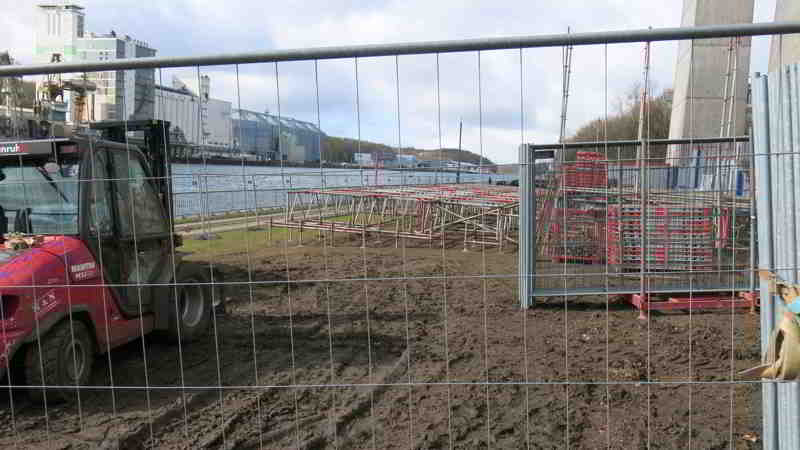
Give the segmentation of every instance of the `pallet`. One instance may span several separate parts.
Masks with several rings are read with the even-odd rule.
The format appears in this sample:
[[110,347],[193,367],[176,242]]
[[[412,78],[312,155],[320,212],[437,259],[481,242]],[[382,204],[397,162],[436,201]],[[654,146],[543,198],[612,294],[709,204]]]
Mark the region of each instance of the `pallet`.
[[667,301],[651,301],[648,295],[634,294],[628,295],[628,301],[639,310],[639,319],[646,320],[648,315],[646,312],[652,310],[662,311],[675,310],[715,310],[748,309],[750,313],[755,313],[755,309],[759,306],[759,292],[741,292],[736,295],[729,293],[706,293],[689,296],[685,294],[672,296]]

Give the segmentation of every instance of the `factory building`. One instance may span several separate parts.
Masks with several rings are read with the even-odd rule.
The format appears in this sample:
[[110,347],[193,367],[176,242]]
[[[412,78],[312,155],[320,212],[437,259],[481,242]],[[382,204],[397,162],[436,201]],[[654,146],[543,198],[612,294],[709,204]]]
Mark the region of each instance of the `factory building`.
[[[38,5],[39,16],[35,34],[36,43],[35,63],[45,64],[56,61],[67,62],[89,62],[155,56],[157,52],[146,43],[112,31],[105,34],[98,34],[85,31],[85,17],[84,8],[74,5],[53,3]],[[145,119],[152,118],[154,113],[154,69],[138,69],[134,70],[96,72],[87,74],[87,78],[96,85],[96,91],[88,93],[86,109],[87,120],[96,121],[102,120]],[[73,106],[75,93],[68,93],[67,103]],[[78,78],[82,74],[73,74],[64,78]]]
[[279,117],[266,113],[261,113],[253,111],[234,109],[232,113],[232,122],[234,149],[239,152],[258,155],[259,160],[284,160],[293,162],[320,161],[320,143],[325,139],[325,135],[315,124],[285,117]]
[[[245,110],[233,110],[231,102],[210,98],[210,77],[202,76],[198,88],[194,91],[178,79],[173,79],[171,87],[156,85],[154,68],[131,70],[98,72],[86,74],[88,81],[95,86],[94,90],[86,92],[86,104],[79,119],[89,121],[155,119],[170,121],[175,138],[189,144],[205,147],[210,151],[222,153],[229,152],[252,155],[263,160],[281,159],[294,162],[320,161],[320,144],[325,135],[312,123]],[[84,8],[73,4],[52,2],[39,5],[36,32],[35,63],[44,64],[55,62],[87,62],[155,56],[157,51],[146,43],[114,32],[99,34],[86,31],[86,17]],[[68,91],[64,93],[68,118],[78,117],[73,113],[76,93]],[[63,80],[80,80],[85,74],[63,74]]]
[[354,164],[361,166],[370,167],[374,165],[373,159],[371,153],[357,153],[352,154],[354,155]]
[[398,154],[396,158],[399,167],[404,168],[413,168],[417,167],[417,157],[414,155],[410,155]]
[[210,98],[210,80],[208,76],[201,77],[199,94],[193,91],[184,83],[175,76],[172,81],[172,86],[155,85],[155,97],[154,118],[171,122],[171,132],[181,135],[185,142],[192,144],[229,149],[233,146],[231,115],[232,111],[231,102]]

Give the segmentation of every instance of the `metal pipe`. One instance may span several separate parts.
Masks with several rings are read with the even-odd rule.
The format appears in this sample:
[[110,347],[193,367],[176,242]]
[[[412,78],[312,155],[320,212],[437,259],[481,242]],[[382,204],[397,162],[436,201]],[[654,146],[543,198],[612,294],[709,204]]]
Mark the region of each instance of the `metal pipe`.
[[[518,249],[519,257],[519,288],[518,288],[520,307],[526,309],[532,306],[534,300],[535,268],[537,251],[536,246],[537,244],[535,222],[536,209],[535,202],[535,183],[533,172],[535,165],[535,155],[525,143],[519,145],[519,185],[518,189],[519,195],[519,245]],[[502,234],[499,239],[501,245],[504,238]],[[498,222],[498,230],[502,229]]]
[[762,22],[764,23],[712,25],[695,27],[674,27],[654,29],[624,30],[600,32],[571,33],[510,37],[363,45],[280,50],[265,52],[236,53],[185,57],[148,57],[86,63],[70,63],[6,66],[0,68],[0,77],[9,76],[158,68],[245,64],[322,59],[357,58],[382,56],[423,54],[565,46],[697,39],[744,36],[770,35],[800,33],[800,22]]
[[[752,196],[756,197],[758,245],[758,269],[767,270],[773,269],[772,208],[772,197],[769,150],[770,140],[770,113],[767,78],[757,73],[754,78],[753,87],[753,168],[754,180],[751,184]],[[778,409],[776,384],[765,382],[762,386],[762,405],[764,446],[765,450],[777,450],[779,441],[777,433]],[[768,281],[760,280],[761,312],[760,316],[761,328],[761,346],[762,354],[766,354],[770,335],[775,325],[774,307]]]
[[[547,144],[530,144],[530,148],[534,150],[559,149],[566,148],[587,148],[613,146],[640,146],[641,140],[637,139],[635,140],[601,141],[591,142],[580,142],[557,144],[559,143]],[[693,144],[710,144],[717,143],[746,142],[750,139],[749,136],[736,136],[738,137],[720,138],[716,137],[712,138],[660,139],[649,139],[648,142],[651,146],[666,145]]]

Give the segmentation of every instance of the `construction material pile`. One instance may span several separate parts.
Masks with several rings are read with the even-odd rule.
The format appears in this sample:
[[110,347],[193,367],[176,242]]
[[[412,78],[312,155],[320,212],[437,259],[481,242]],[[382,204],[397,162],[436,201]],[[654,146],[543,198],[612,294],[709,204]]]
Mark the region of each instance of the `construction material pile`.
[[576,162],[572,163],[564,163],[561,168],[561,184],[565,189],[574,188],[603,188],[607,186],[608,182],[608,175],[606,159],[602,153],[596,152],[576,152]]
[[604,211],[589,209],[565,208],[555,208],[551,214],[547,245],[543,252],[555,263],[563,262],[595,264],[602,263],[604,259],[605,235],[604,228]]
[[646,217],[646,244],[647,254],[643,255],[644,241],[642,231],[642,214],[640,205],[611,205],[608,210],[607,250],[608,262],[617,265],[621,268],[639,270],[645,256],[648,270],[691,271],[709,270],[713,268],[713,247],[715,238],[712,223],[712,208],[662,204],[648,206]]

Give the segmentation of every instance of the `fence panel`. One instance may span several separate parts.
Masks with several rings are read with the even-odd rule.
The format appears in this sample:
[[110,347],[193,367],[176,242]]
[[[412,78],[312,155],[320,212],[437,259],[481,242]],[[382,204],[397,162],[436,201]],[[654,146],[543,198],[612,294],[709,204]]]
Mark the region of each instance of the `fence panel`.
[[[213,78],[237,123],[235,141],[251,147],[220,148],[210,136],[208,104],[195,94],[197,119],[178,132],[151,121],[88,122],[76,115],[78,133],[54,139],[57,128],[41,130],[35,114],[67,112],[4,104],[6,135],[0,143],[0,261],[0,364],[5,370],[1,446],[42,447],[72,442],[86,446],[225,448],[626,448],[658,445],[722,447],[759,439],[770,448],[796,438],[793,410],[783,411],[775,403],[797,395],[794,385],[743,381],[735,373],[760,362],[759,335],[775,325],[770,305],[758,324],[755,270],[757,250],[763,267],[769,257],[791,266],[781,276],[796,276],[790,237],[797,233],[792,215],[766,214],[759,197],[759,233],[786,229],[756,248],[751,184],[768,191],[773,210],[794,211],[794,191],[779,183],[800,167],[794,157],[754,163],[749,137],[588,142],[529,145],[541,128],[540,87],[558,82],[537,64],[575,45],[587,45],[593,69],[638,52],[643,42],[800,32],[800,24],[759,24],[336,48],[190,58],[163,58],[0,68],[0,80],[56,82],[57,78],[105,81],[110,74],[145,71],[161,86],[174,76],[201,90]],[[770,104],[759,103],[757,146],[778,137],[762,115],[780,110],[770,90]],[[574,99],[605,89],[604,114],[608,114],[608,72],[602,88],[598,77],[572,85]],[[341,161],[338,144],[372,162]],[[416,167],[400,167],[414,156],[427,162]]]

